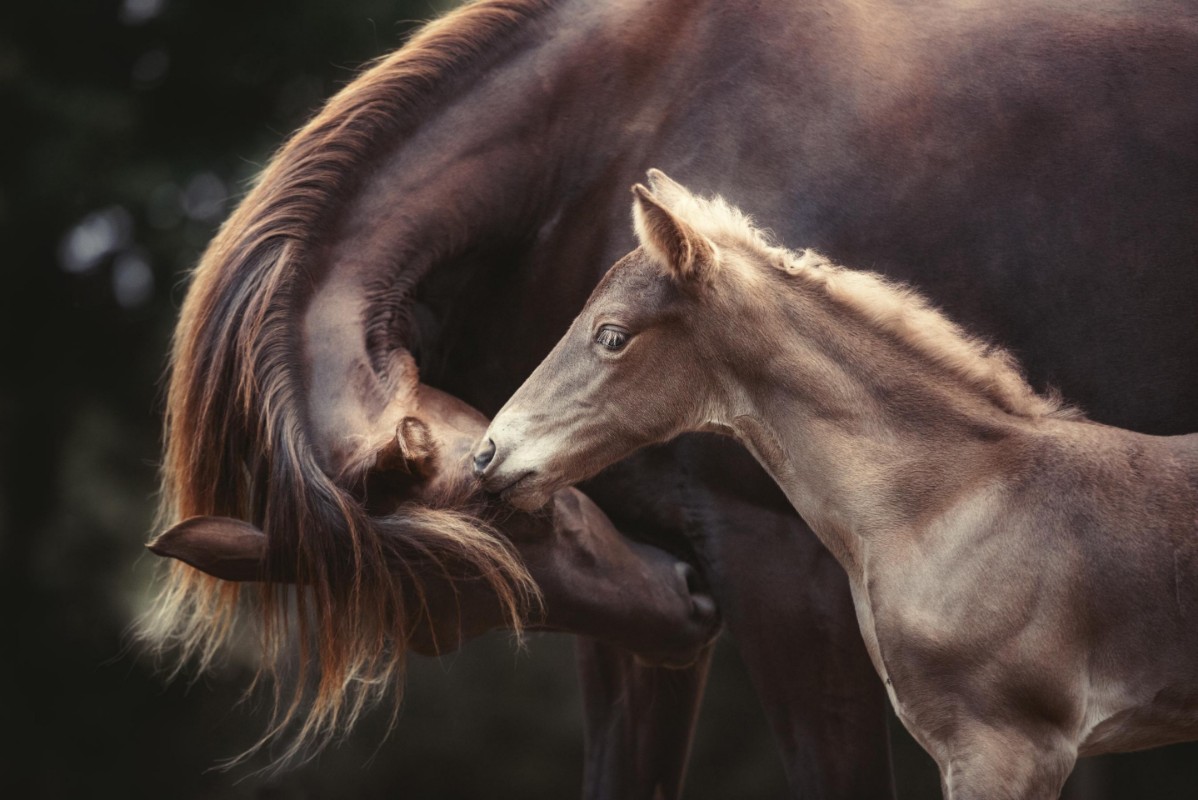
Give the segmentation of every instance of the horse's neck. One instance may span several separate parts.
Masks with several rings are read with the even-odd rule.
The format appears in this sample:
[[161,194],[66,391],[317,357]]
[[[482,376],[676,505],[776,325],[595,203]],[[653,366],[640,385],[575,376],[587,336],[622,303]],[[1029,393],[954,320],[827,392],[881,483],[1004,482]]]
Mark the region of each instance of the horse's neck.
[[1024,434],[1024,425],[975,392],[936,372],[914,355],[880,341],[853,348],[853,355],[789,332],[766,343],[776,355],[769,359],[740,358],[733,363],[752,364],[753,376],[738,376],[722,424],[730,427],[770,473],[797,510],[852,575],[859,566],[868,541],[916,534],[922,525],[982,483],[997,478],[1001,450]]
[[[723,176],[709,174],[708,162],[737,164],[741,159],[716,155],[744,150],[744,137],[758,140],[741,119],[708,111],[739,100],[741,84],[726,79],[730,64],[747,65],[754,80],[790,85],[801,70],[802,44],[825,16],[783,0],[761,2],[751,15],[736,13],[719,0],[596,3],[591,0],[558,0],[499,58],[480,57],[473,73],[459,76],[384,157],[367,166],[362,190],[348,202],[328,258],[331,264],[371,270],[395,269],[394,256],[418,254],[442,263],[458,254],[445,250],[509,239],[544,252],[567,248],[573,262],[584,256],[602,269],[628,248],[629,240],[606,241],[600,254],[583,242],[573,216],[585,218],[594,236],[612,239],[610,231],[627,231],[628,187],[650,166],[670,167],[703,158],[699,177],[719,188]],[[789,56],[774,52],[760,44],[764,36],[791,36]]]
[[[396,318],[429,326],[420,336],[432,349],[456,337],[477,342],[504,342],[504,376],[496,381],[493,354],[484,347],[461,348],[421,359],[422,375],[485,409],[497,408],[567,325],[606,267],[633,245],[628,220],[628,187],[651,166],[670,167],[704,155],[703,163],[738,164],[741,158],[714,155],[727,148],[739,153],[744,121],[695,109],[727,106],[740,88],[734,81],[710,79],[745,60],[774,59],[760,68],[771,74],[800,67],[776,54],[755,52],[756,28],[775,22],[802,40],[801,16],[788,1],[768,0],[752,15],[735,14],[717,0],[595,3],[590,0],[558,0],[498,56],[482,55],[472,74],[460,75],[439,99],[420,111],[420,119],[363,168],[358,191],[347,198],[314,270],[322,279],[309,316],[329,323],[309,326],[308,341],[325,343],[310,369],[314,386],[351,387],[344,374],[347,363],[366,363],[361,330],[347,323],[345,307],[365,309],[363,324],[384,327],[367,294],[395,298]],[[534,314],[510,315],[534,293],[545,299]],[[342,414],[337,398],[313,396],[313,402]],[[412,315],[411,288],[417,285],[424,308]],[[720,176],[706,176],[707,188],[721,188]],[[401,333],[390,337],[404,347],[410,340]],[[700,94],[705,102],[679,101]]]
[[[394,429],[398,411],[396,377],[369,368],[388,358],[389,345],[406,349],[415,337],[432,347],[457,337],[477,342],[503,342],[506,380],[528,373],[582,304],[601,271],[632,244],[627,225],[628,187],[648,166],[672,167],[703,155],[703,163],[738,165],[749,130],[738,116],[695,111],[732,105],[741,84],[723,78],[730,66],[747,61],[767,77],[791,86],[805,56],[806,18],[789,1],[769,0],[749,15],[735,13],[716,0],[593,3],[589,0],[558,0],[518,34],[486,50],[417,111],[418,120],[399,126],[395,141],[374,143],[352,194],[346,197],[306,268],[316,284],[303,321],[311,416],[319,441],[381,436]],[[516,385],[496,379],[489,350],[472,346],[422,361],[422,375],[483,408],[496,408]],[[534,313],[510,318],[532,292],[547,298]],[[787,52],[760,44],[762,27],[774,43],[787,41]],[[722,176],[704,174],[707,189],[722,189]],[[393,399],[387,412],[366,395]],[[417,285],[425,308],[412,312]],[[430,330],[406,331],[405,326],[424,324]]]
[[[470,332],[476,342],[503,338],[507,351],[539,353],[542,349],[489,332],[490,316],[519,307],[519,296],[539,287],[522,280],[490,281],[483,272],[516,269],[528,247],[542,248],[572,226],[567,224],[576,186],[594,186],[596,173],[608,168],[603,158],[622,156],[626,149],[616,146],[628,116],[616,113],[608,95],[619,90],[621,80],[596,88],[613,63],[634,60],[631,41],[606,54],[621,3],[591,8],[586,0],[557,0],[533,21],[523,23],[519,34],[485,49],[426,101],[392,141],[375,143],[359,167],[360,176],[308,265],[316,284],[302,319],[310,414],[319,441],[367,440],[387,435],[410,408],[402,390],[411,380],[411,370],[377,368],[423,335],[425,345],[447,336],[442,325],[480,325],[485,333]],[[506,317],[506,329],[526,338],[546,338],[530,326],[561,324],[552,313],[570,314],[576,303],[566,301],[545,303],[545,313],[517,320]],[[557,299],[585,294],[594,280],[581,269],[547,273]],[[602,158],[580,159],[576,153],[594,138],[605,141]],[[466,382],[488,387],[496,381],[478,380],[456,362],[450,371]],[[427,309],[413,313],[417,285]],[[434,331],[408,329],[435,318]],[[470,294],[478,279],[486,286],[478,297]],[[573,242],[575,249],[590,252],[589,242]],[[605,70],[587,69],[587,64],[605,63]],[[347,134],[346,147],[362,146]],[[651,71],[655,56],[643,54]]]

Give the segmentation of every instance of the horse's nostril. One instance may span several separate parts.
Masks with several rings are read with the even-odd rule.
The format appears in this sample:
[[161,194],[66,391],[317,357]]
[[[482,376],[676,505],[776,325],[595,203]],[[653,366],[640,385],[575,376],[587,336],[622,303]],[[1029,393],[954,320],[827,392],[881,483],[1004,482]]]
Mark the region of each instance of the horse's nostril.
[[696,619],[702,620],[705,624],[717,622],[719,617],[716,604],[698,571],[690,565],[684,562],[675,563],[675,569],[680,578],[684,581],[690,600],[692,613]]
[[480,449],[475,453],[473,464],[475,474],[480,477],[484,474],[487,468],[491,463],[497,450],[494,442],[491,438],[487,438]]
[[675,564],[675,569],[677,573],[683,580],[688,591],[694,593],[702,590],[700,579],[696,570],[691,566],[684,562],[679,562]]

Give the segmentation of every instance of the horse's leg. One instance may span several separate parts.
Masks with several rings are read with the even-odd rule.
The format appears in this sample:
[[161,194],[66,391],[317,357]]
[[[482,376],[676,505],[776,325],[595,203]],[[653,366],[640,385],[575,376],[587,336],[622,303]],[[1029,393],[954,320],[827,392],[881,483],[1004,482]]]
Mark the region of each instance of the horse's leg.
[[786,499],[745,450],[727,438],[685,437],[670,447],[640,452],[626,462],[641,467],[640,475],[689,475],[692,480],[648,482],[608,473],[607,482],[592,482],[587,491],[601,504],[628,508],[636,498],[640,515],[629,527],[665,531],[680,527],[702,566],[778,743],[792,796],[804,798],[852,798],[856,800],[887,800],[894,797],[886,717],[887,695],[864,647],[845,572],[796,515]]
[[771,515],[763,511],[749,519],[736,517],[741,526],[710,542],[704,554],[718,559],[716,593],[729,629],[778,739],[793,797],[893,799],[894,794],[886,716],[887,696],[863,644],[845,573],[805,525],[788,513]]
[[593,800],[673,800],[681,795],[694,726],[710,663],[712,648],[707,648],[694,664],[683,669],[643,666],[629,652],[579,636],[577,648],[583,694],[586,734],[583,799]]
[[1076,749],[1061,736],[1038,736],[1033,738],[1015,730],[997,730],[976,725],[957,732],[952,743],[941,748],[940,765],[947,800],[1057,800],[1076,761]]

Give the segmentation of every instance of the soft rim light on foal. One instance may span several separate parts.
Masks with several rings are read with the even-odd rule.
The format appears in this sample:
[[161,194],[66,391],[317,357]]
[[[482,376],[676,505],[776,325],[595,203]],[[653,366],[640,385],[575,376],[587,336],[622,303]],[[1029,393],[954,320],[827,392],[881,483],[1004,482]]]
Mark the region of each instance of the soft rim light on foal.
[[649,186],[634,186],[634,220],[641,246],[612,267],[561,341],[495,418],[484,441],[488,457],[475,465],[484,485],[521,507],[537,507],[554,489],[583,479],[639,448],[693,430],[718,431],[738,438],[761,462],[849,576],[865,644],[903,723],[936,759],[948,798],[1056,798],[1078,755],[1139,749],[1198,738],[1198,632],[1183,609],[1198,607],[1198,436],[1154,437],[1093,423],[1052,397],[1033,392],[1008,353],[969,336],[911,289],[831,264],[814,252],[792,253],[775,246],[726,202],[698,198],[654,170]]

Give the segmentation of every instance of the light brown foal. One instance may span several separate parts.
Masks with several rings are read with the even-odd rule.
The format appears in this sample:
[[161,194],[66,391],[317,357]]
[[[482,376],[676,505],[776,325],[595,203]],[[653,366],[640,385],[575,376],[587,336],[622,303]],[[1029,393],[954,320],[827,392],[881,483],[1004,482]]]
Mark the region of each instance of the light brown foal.
[[702,200],[654,170],[649,185],[634,187],[634,215],[640,247],[614,265],[562,340],[493,421],[474,461],[485,485],[524,509],[540,506],[556,488],[584,479],[642,446],[700,429],[731,434],[751,450],[848,573],[866,645],[901,720],[939,764],[945,794],[951,799],[1056,798],[1078,755],[1148,748],[1198,737],[1198,436],[1154,437],[1097,424],[1031,390],[1006,352],[975,342],[913,292],[870,274],[834,266],[815,253],[782,250],[720,199]]

